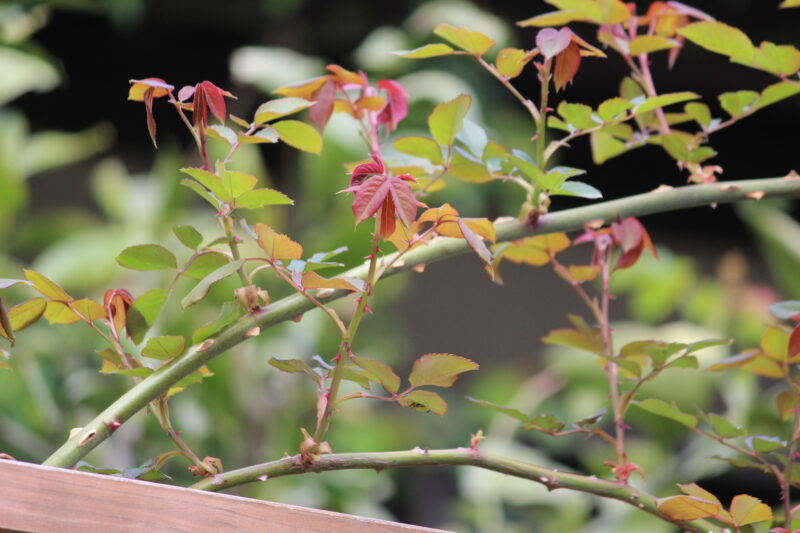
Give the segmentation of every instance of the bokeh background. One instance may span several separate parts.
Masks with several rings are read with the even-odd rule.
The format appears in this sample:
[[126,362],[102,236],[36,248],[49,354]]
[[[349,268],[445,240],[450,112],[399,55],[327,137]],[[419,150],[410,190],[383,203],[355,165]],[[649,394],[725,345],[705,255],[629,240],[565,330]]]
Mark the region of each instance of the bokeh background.
[[[105,289],[123,287],[136,295],[169,282],[155,273],[137,273],[120,268],[113,259],[126,246],[149,241],[179,248],[170,226],[189,222],[209,237],[219,232],[212,212],[178,184],[180,167],[196,164],[190,138],[168,107],[155,105],[160,148],[155,152],[146,133],[143,105],[126,101],[129,78],[161,77],[178,87],[207,79],[238,95],[230,111],[246,118],[280,85],[322,74],[329,62],[367,71],[373,80],[398,78],[411,94],[411,112],[399,134],[422,133],[432,106],[463,92],[476,98],[470,118],[485,127],[495,141],[525,149],[533,130],[513,98],[472,62],[454,56],[412,62],[387,53],[437,41],[430,31],[440,21],[485,31],[503,46],[533,47],[535,30],[517,28],[513,22],[550,10],[544,2],[244,0],[211,1],[62,0],[47,2],[0,2],[0,278],[19,278],[23,267],[41,271],[77,295],[101,298]],[[483,445],[523,460],[605,474],[608,451],[600,442],[548,438],[522,431],[516,422],[465,402],[466,394],[534,413],[551,412],[570,422],[596,412],[605,402],[604,375],[591,357],[544,348],[539,339],[580,309],[579,299],[548,270],[504,266],[505,286],[492,285],[474,257],[462,257],[384,282],[356,352],[394,364],[401,373],[423,352],[452,352],[477,360],[483,367],[446,394],[451,410],[445,417],[351,401],[338,413],[329,439],[336,451],[367,451],[467,445],[470,433],[482,428],[491,436]],[[778,299],[800,298],[800,230],[792,204],[763,202],[740,209],[722,206],[656,216],[644,220],[660,250],[660,261],[647,261],[617,278],[615,314],[619,339],[652,338],[687,341],[711,337],[735,337],[738,347],[753,346],[769,317],[765,307]],[[576,494],[557,492],[490,473],[463,469],[419,469],[390,472],[343,472],[272,480],[237,491],[244,495],[463,531],[670,531],[660,523],[620,506]],[[314,386],[265,364],[269,357],[312,359],[334,355],[338,338],[322,317],[313,311],[297,322],[275,328],[209,364],[216,376],[175,397],[171,403],[176,425],[199,454],[220,457],[228,470],[295,452],[302,426],[313,426]],[[8,371],[0,371],[0,451],[26,461],[42,461],[65,439],[69,429],[87,421],[131,385],[121,376],[99,375],[98,342],[85,327],[36,325],[20,333]],[[349,246],[341,261],[351,267],[366,253],[368,227],[354,232],[347,199],[334,193],[346,186],[344,164],[367,156],[351,122],[339,117],[327,128],[322,156],[306,155],[278,145],[242,150],[236,164],[297,200],[297,206],[252,215],[286,231],[311,252]],[[690,437],[670,422],[633,416],[632,457],[648,471],[647,485],[659,495],[672,494],[675,482],[697,481],[724,496],[745,491],[777,504],[775,491],[766,478],[710,458],[722,450]],[[797,166],[799,98],[774,105],[712,138],[725,179],[783,176]],[[708,375],[674,369],[646,393],[721,413],[768,431],[779,431],[769,388],[750,375]],[[646,147],[595,167],[586,141],[578,141],[562,163],[590,170],[586,180],[612,198],[685,182],[685,177],[659,147]],[[656,53],[653,73],[660,91],[695,90],[722,117],[715,96],[728,90],[761,89],[775,80],[689,45],[671,72]],[[753,40],[797,44],[800,10],[779,10],[772,0],[729,0],[691,4],[747,32]],[[133,468],[171,447],[154,422],[140,413],[86,459],[95,467]],[[429,202],[449,201],[465,216],[515,215],[523,198],[505,184],[473,185],[452,181]],[[614,56],[607,60],[585,59],[575,82],[558,97],[595,105],[616,94],[625,64]],[[164,333],[187,334],[214,317],[234,286],[222,283],[204,304],[184,314],[174,303],[160,325]],[[173,458],[164,471],[177,483],[190,483],[185,463]],[[524,95],[535,90],[533,70],[518,80]],[[2,296],[13,303],[27,296],[23,289],[11,289]],[[267,284],[274,300],[287,293],[282,286]],[[593,42],[593,28],[578,25],[578,34]],[[579,205],[581,201],[558,200],[555,209]]]

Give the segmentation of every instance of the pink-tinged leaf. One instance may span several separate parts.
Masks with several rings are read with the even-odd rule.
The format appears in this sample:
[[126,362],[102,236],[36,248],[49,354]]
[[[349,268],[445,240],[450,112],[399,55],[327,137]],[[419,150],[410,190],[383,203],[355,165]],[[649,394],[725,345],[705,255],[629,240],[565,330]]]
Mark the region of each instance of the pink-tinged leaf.
[[308,116],[310,122],[316,126],[319,131],[323,131],[333,113],[334,103],[336,95],[336,86],[334,82],[330,77],[326,77],[323,85],[314,91],[310,100],[317,103],[309,109]]
[[612,223],[611,230],[615,240],[622,250],[622,252],[614,268],[616,270],[625,269],[635,264],[640,256],[643,250],[646,249],[655,257],[657,257],[657,253],[648,233],[641,223],[635,218],[629,217],[619,222]]
[[571,83],[579,68],[581,59],[581,54],[578,46],[574,41],[569,44],[562,53],[556,56],[553,78],[556,91],[559,91],[567,85]]
[[175,88],[171,85],[170,85],[160,78],[147,78],[140,80],[132,79],[128,81],[133,85],[130,87],[128,99],[136,101],[143,101],[145,93],[148,89],[153,89],[153,97],[157,98],[168,95],[170,91]]
[[388,103],[381,112],[378,117],[379,124],[386,124],[388,133],[396,129],[398,123],[408,115],[408,94],[402,85],[395,81],[391,80],[381,80],[378,85],[379,89],[385,90],[388,97]]
[[409,378],[410,384],[415,387],[428,386],[450,387],[454,384],[461,373],[478,369],[479,365],[471,360],[457,355],[444,353],[430,353],[422,356],[414,362]]
[[356,218],[356,225],[371,217],[378,211],[389,193],[389,189],[383,186],[389,178],[384,175],[375,175],[362,183],[355,192],[355,195],[352,207],[353,212]]
[[195,91],[195,87],[188,85],[181,88],[178,93],[178,99],[180,102],[184,102],[193,96]]
[[[352,208],[358,224],[371,217],[382,207],[384,207],[384,217],[393,219],[396,214],[407,228],[413,223],[418,205],[416,198],[408,182],[414,180],[408,176],[397,176],[375,175],[362,183],[356,190]],[[386,235],[391,235],[391,231]]]
[[573,33],[569,28],[565,27],[560,30],[552,28],[544,28],[537,33],[536,40],[536,44],[541,53],[543,54],[545,59],[553,57],[565,50],[571,43]]
[[396,229],[396,225],[394,213],[395,213],[395,206],[391,195],[388,195],[382,207],[379,212],[380,214],[380,235],[384,240],[388,240],[394,233]]
[[366,179],[373,175],[381,175],[385,173],[385,167],[379,155],[377,154],[371,154],[371,158],[373,159],[374,163],[363,163],[356,166],[351,174],[350,187],[359,186]]
[[404,175],[390,177],[390,181],[392,186],[391,192],[398,216],[405,226],[410,227],[414,221],[419,204],[408,182],[416,182],[411,176]]
[[459,218],[457,221],[458,226],[465,240],[470,247],[480,258],[486,265],[491,265],[492,261],[492,256],[482,239],[465,224],[463,220]]

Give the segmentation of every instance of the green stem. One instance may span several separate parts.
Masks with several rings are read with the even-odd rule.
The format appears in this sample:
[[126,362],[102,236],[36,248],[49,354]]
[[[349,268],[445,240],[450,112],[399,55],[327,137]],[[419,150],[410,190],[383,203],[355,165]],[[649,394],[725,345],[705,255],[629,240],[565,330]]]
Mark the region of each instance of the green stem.
[[[50,456],[43,464],[52,466],[71,467],[110,436],[110,431],[106,423],[115,422],[124,423],[151,401],[168,391],[175,383],[219,355],[248,339],[248,333],[257,326],[262,330],[297,317],[315,307],[303,295],[295,294],[273,303],[265,309],[246,315],[217,335],[211,344],[201,343],[169,366],[158,370],[116,400]],[[541,216],[535,226],[518,220],[496,225],[497,239],[500,242],[543,233],[580,230],[586,222],[597,220],[608,222],[618,217],[637,217],[689,208],[745,200],[748,193],[763,192],[765,198],[800,198],[800,180],[773,178],[684,186],[669,190],[647,193],[548,214]],[[415,249],[405,254],[403,263],[386,272],[387,277],[415,267],[466,253],[471,250],[463,239],[443,238],[443,239]],[[368,275],[369,263],[347,271],[344,275],[364,279]],[[318,299],[323,303],[344,297],[349,291],[340,290]],[[386,260],[391,261],[395,255],[389,255]],[[84,446],[77,445],[86,438]]]
[[315,442],[320,443],[328,430],[333,411],[336,405],[343,373],[350,357],[351,347],[366,309],[375,284],[377,283],[376,270],[378,259],[381,226],[380,222],[381,212],[375,215],[374,231],[372,239],[368,271],[365,282],[365,287],[361,294],[356,310],[349,324],[346,334],[342,339],[336,363],[331,380],[331,385],[327,395],[324,412],[317,425],[313,438]]
[[[220,222],[225,232],[228,244],[234,261],[238,261],[241,257],[238,246],[238,241],[233,231],[235,223],[235,218],[231,215],[225,215],[220,218]],[[243,264],[238,270],[238,274],[243,287],[250,285],[244,266]]]
[[283,458],[275,461],[226,472],[197,482],[191,487],[200,490],[217,491],[227,489],[250,482],[283,476],[339,470],[368,469],[379,471],[393,468],[423,466],[474,466],[533,481],[545,485],[550,491],[561,488],[579,491],[625,502],[668,522],[676,524],[685,530],[697,533],[719,530],[718,526],[704,520],[688,522],[676,521],[658,511],[656,498],[644,491],[594,477],[563,472],[468,448],[429,450],[416,448],[408,451],[327,454],[310,464],[303,465],[300,455]]

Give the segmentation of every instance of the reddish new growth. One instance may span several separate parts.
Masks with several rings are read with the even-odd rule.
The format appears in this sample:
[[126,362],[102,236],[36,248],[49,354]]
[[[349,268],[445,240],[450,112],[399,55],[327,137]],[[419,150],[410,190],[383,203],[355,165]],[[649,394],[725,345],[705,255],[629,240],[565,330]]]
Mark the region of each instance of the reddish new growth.
[[[536,37],[536,52],[543,54],[545,62],[555,58],[553,77],[554,84],[557,91],[571,83],[579,68],[582,56],[606,57],[604,53],[578,36],[567,27],[563,27],[559,30],[552,28],[545,28],[539,31]],[[538,64],[540,72],[544,70],[543,65]]]
[[583,235],[574,240],[575,244],[586,242],[595,242],[595,248],[592,260],[592,266],[600,265],[604,253],[612,246],[617,246],[622,251],[613,270],[624,269],[634,265],[639,258],[645,248],[656,258],[657,252],[648,233],[642,224],[636,218],[630,217],[613,222],[609,228],[595,229],[587,226]]
[[[218,87],[209,81],[204,81],[192,86],[185,86],[181,88],[176,99],[173,94],[174,86],[167,84],[162,78],[148,78],[140,80],[130,79],[131,86],[128,99],[136,101],[144,101],[146,107],[147,123],[152,142],[156,145],[156,124],[153,116],[152,103],[154,98],[169,96],[169,101],[178,109],[182,116],[183,110],[192,111],[192,126],[195,131],[199,150],[204,162],[204,170],[210,170],[206,148],[206,132],[208,128],[209,112],[221,123],[225,122],[227,115],[227,111],[224,97],[235,98],[233,94]],[[191,102],[186,102],[191,98]]]
[[417,182],[414,178],[406,174],[395,176],[387,174],[386,169],[379,155],[372,154],[373,163],[366,163],[359,165],[353,170],[349,187],[340,192],[354,192],[354,198],[352,208],[358,224],[371,217],[376,215],[380,217],[380,235],[385,239],[394,233],[396,226],[395,219],[399,218],[403,225],[410,227],[416,216],[417,207],[423,205],[416,198],[408,182]]

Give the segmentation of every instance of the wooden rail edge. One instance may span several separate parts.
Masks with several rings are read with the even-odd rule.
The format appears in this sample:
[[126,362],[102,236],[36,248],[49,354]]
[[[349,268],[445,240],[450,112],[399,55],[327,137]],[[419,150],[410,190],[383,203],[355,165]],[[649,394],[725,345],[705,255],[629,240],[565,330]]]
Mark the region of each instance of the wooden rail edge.
[[0,460],[0,532],[82,533],[89,531],[146,533],[211,531],[218,532],[320,533],[445,533],[439,530],[350,515],[185,488],[14,461]]

